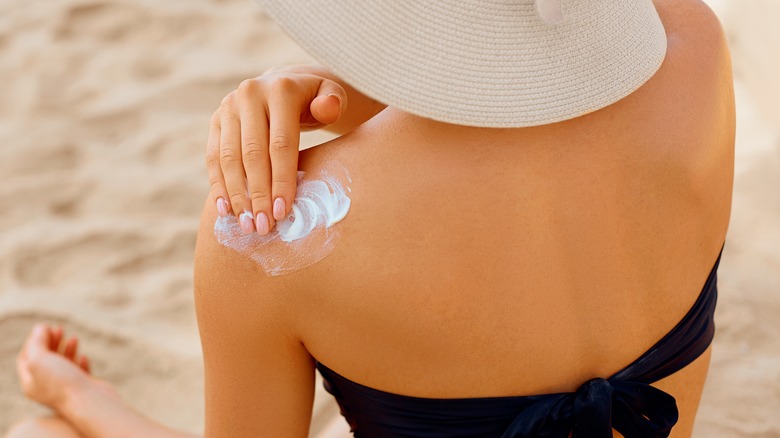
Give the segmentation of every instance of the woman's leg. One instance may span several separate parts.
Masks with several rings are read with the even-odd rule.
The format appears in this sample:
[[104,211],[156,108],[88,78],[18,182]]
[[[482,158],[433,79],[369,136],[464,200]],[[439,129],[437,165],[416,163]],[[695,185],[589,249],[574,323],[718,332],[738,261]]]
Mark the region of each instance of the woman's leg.
[[82,436],[66,421],[58,417],[46,416],[23,421],[13,426],[6,434],[4,438],[82,438]]

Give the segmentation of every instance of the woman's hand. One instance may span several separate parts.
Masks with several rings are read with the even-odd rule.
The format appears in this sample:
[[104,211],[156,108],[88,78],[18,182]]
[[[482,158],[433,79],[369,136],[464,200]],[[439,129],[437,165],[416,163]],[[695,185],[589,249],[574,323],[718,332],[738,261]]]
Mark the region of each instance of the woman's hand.
[[212,118],[207,149],[207,162],[212,198],[221,217],[232,213],[237,216],[244,233],[256,232],[266,235],[277,221],[283,219],[290,210],[296,194],[299,138],[301,129],[315,129],[338,122],[346,107],[347,94],[344,88],[333,80],[326,78],[321,69],[313,66],[292,66],[272,69],[256,78],[243,81],[237,89],[226,96]]
[[24,394],[29,398],[58,411],[70,392],[86,385],[90,379],[89,372],[90,368],[88,359],[84,356],[77,356],[78,341],[74,336],[63,343],[63,332],[61,328],[51,328],[43,324],[37,324],[31,332],[17,358],[17,371]]

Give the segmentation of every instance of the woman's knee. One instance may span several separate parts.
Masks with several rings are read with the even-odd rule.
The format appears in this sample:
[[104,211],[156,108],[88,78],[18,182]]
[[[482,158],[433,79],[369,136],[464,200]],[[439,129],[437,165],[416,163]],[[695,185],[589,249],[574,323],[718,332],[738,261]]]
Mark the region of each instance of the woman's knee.
[[61,418],[53,417],[38,417],[20,422],[10,428],[4,438],[81,438],[81,436],[71,425]]

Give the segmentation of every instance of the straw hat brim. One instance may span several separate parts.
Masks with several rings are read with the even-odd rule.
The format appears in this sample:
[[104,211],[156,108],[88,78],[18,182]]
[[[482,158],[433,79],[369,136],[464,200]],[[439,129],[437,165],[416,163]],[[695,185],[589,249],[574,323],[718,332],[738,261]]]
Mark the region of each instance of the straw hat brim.
[[666,33],[651,0],[562,0],[563,20],[555,25],[541,20],[533,0],[360,0],[258,0],[265,10],[284,30],[316,59],[359,91],[379,101],[420,116],[455,124],[485,127],[525,127],[552,123],[577,117],[601,109],[629,95],[653,76],[663,62],[667,46]]

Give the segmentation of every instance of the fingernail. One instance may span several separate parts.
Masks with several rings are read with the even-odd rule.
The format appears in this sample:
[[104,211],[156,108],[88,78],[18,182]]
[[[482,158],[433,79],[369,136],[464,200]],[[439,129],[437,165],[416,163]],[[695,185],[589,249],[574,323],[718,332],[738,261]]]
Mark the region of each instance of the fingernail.
[[260,235],[264,235],[268,234],[269,230],[269,221],[267,215],[263,212],[257,214],[256,223],[256,227],[257,231]]
[[275,220],[279,221],[283,219],[285,215],[285,202],[283,198],[277,197],[274,202],[273,207],[273,216]]
[[239,220],[242,231],[246,234],[252,233],[255,229],[252,213],[248,211],[245,211],[240,215]]
[[339,108],[342,104],[342,100],[340,96],[336,94],[330,93],[332,94],[328,94],[329,97],[334,97],[338,100],[339,104]]
[[227,202],[221,197],[217,199],[216,204],[217,209],[219,214],[219,216],[224,217],[228,215]]

